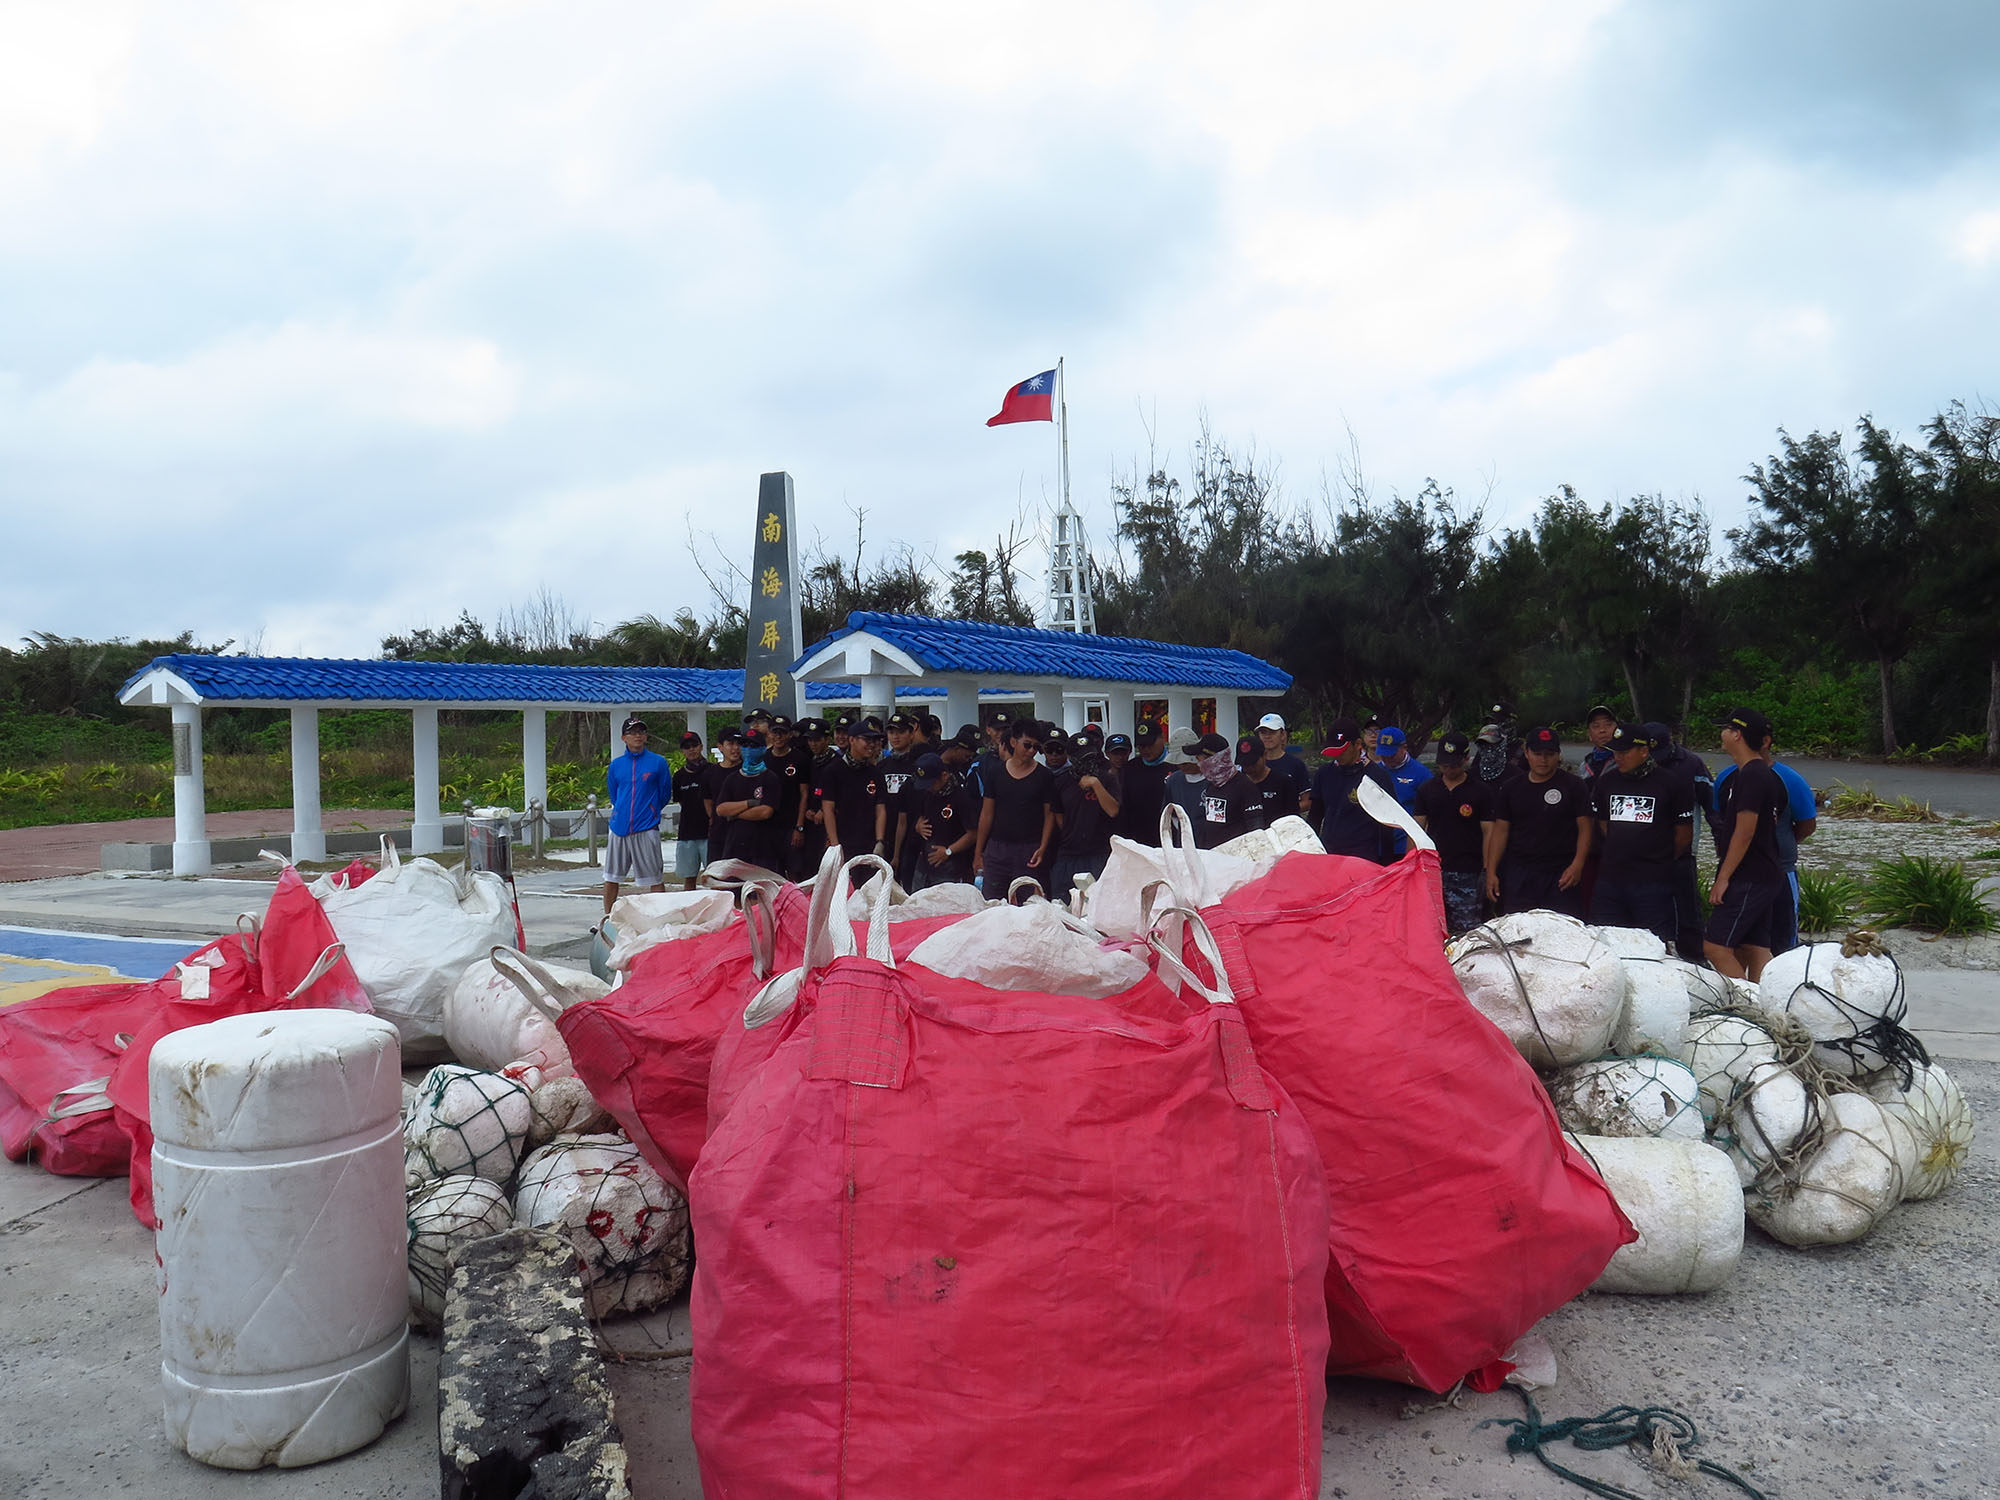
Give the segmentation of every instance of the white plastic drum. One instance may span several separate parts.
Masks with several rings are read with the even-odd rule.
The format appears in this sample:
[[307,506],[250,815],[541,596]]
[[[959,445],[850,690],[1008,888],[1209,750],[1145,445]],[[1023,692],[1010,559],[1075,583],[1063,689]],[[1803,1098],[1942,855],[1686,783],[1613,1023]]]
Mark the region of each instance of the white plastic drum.
[[337,1457],[371,1442],[408,1405],[409,1371],[399,1043],[395,1025],[377,1017],[328,1009],[246,1014],[168,1034],[153,1047],[149,1076],[161,1289],[162,1372],[168,1439],[193,1457],[222,1468],[295,1467]]

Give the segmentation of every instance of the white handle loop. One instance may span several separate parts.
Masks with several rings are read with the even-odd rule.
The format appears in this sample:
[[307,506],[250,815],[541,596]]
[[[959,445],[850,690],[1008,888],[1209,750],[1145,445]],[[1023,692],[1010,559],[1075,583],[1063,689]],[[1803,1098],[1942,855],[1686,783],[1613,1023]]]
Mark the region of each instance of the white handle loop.
[[392,835],[384,833],[381,837],[380,843],[381,847],[380,868],[381,872],[393,876],[400,871],[401,865],[400,855]]
[[848,861],[839,872],[843,878],[829,882],[833,895],[828,911],[829,934],[834,956],[855,956],[858,950],[846,901],[839,893],[846,891],[855,871],[865,869],[878,870],[884,878],[873,888],[868,901],[866,955],[870,960],[894,967],[887,915],[894,890],[893,870],[881,857],[867,853]]
[[554,1022],[564,1010],[577,1003],[580,997],[536,960],[519,950],[506,945],[495,945],[488,955],[497,973],[509,980],[537,1011]]
[[777,889],[768,882],[760,881],[745,885],[739,898],[751,951],[753,976],[760,980],[769,979],[774,967],[777,920],[775,909]]
[[[1173,973],[1182,986],[1199,994],[1211,1004],[1235,1004],[1235,995],[1219,947],[1205,921],[1197,911],[1184,905],[1169,905],[1160,910],[1160,917],[1173,919],[1170,939],[1166,930],[1149,923],[1146,934],[1147,945],[1157,956],[1161,970]],[[1191,934],[1196,945],[1215,977],[1213,985],[1201,979],[1185,964],[1178,950],[1181,933]],[[1155,887],[1165,884],[1155,881],[1142,895],[1142,901],[1149,901]]]
[[320,953],[303,979],[286,994],[285,999],[289,1001],[297,998],[333,968],[344,957],[345,945],[341,941],[330,945]]
[[1435,852],[1435,843],[1394,796],[1369,778],[1363,777],[1358,785],[1357,802],[1378,823],[1398,829],[1409,839],[1413,848]]
[[1193,822],[1185,808],[1170,802],[1163,808],[1161,816],[1161,863],[1167,877],[1185,900],[1197,908],[1214,904],[1216,897],[1198,846]]

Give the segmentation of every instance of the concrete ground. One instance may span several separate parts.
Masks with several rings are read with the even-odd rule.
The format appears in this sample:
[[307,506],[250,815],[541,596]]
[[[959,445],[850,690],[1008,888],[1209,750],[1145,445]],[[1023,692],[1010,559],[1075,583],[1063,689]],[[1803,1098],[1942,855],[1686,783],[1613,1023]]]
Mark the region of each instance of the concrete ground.
[[[174,819],[165,817],[0,830],[0,882],[35,880],[94,872],[100,868],[102,844],[128,842],[171,842],[174,837]],[[213,839],[289,833],[293,823],[290,809],[210,813],[207,818],[208,836]],[[383,830],[408,827],[411,811],[332,809],[323,812],[323,825],[328,832]]]
[[[1877,795],[1888,801],[1906,795],[1928,803],[1941,814],[2000,820],[2000,772],[1967,768],[1857,761],[1797,758],[1781,753],[1781,757],[1800,772],[1816,790],[1828,790],[1837,782],[1856,788],[1871,784]],[[1712,767],[1721,763],[1712,752],[1706,756]]]
[[[1619,1403],[1672,1405],[1691,1415],[1708,1439],[1706,1453],[1773,1495],[2000,1496],[2000,1148],[2000,975],[1943,965],[1954,954],[1935,944],[1906,961],[1912,1024],[1959,1080],[1983,1126],[1967,1173],[1939,1200],[1902,1206],[1861,1244],[1800,1252],[1750,1231],[1739,1275],[1720,1292],[1689,1298],[1584,1297],[1544,1322],[1561,1376],[1539,1399],[1546,1417],[1594,1414]],[[402,1498],[436,1493],[434,1342],[417,1339],[413,1411],[370,1449],[316,1469],[236,1475],[209,1470],[171,1451],[162,1438],[151,1238],[130,1215],[123,1182],[52,1178],[34,1167],[0,1162],[0,1283],[6,1336],[0,1339],[0,1396],[14,1415],[15,1441],[0,1446],[0,1497],[94,1497],[132,1493],[172,1500],[223,1494]],[[1522,1410],[1507,1391],[1411,1414],[1419,1393],[1377,1382],[1333,1381],[1324,1434],[1324,1496],[1554,1497],[1576,1492],[1526,1459],[1505,1456],[1502,1430],[1477,1424]],[[92,876],[0,888],[0,923],[203,940],[264,899],[243,881]],[[685,1306],[606,1326],[607,1339],[629,1357],[607,1362],[640,1500],[700,1495],[688,1430]],[[531,948],[576,954],[598,909],[588,872],[545,871],[520,882]],[[1625,1452],[1579,1456],[1565,1449],[1557,1459],[1650,1496],[1728,1493],[1662,1479]]]

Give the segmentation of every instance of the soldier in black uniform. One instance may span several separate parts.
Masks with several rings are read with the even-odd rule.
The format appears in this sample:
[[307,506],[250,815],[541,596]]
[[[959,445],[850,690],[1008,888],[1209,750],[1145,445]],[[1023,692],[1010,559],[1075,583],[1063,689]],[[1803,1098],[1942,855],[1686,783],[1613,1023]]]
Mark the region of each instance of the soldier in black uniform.
[[1525,736],[1526,773],[1501,782],[1495,798],[1494,831],[1488,854],[1487,892],[1504,914],[1544,908],[1582,919],[1580,883],[1592,840],[1593,820],[1588,790],[1580,778],[1561,768],[1561,741],[1551,728],[1539,725]]
[[982,801],[965,779],[964,772],[971,764],[970,750],[957,740],[946,742],[946,753],[921,756],[912,788],[916,810],[912,831],[919,853],[912,890],[948,883],[971,883],[972,859]]
[[913,819],[909,786],[916,773],[918,720],[910,714],[899,712],[888,717],[885,725],[888,749],[878,763],[884,786],[888,855],[898,881],[907,891],[916,856],[915,841],[909,830]]
[[1234,762],[1232,742],[1211,731],[1181,748],[1199,766],[1203,780],[1197,800],[1199,814],[1194,820],[1196,847],[1209,850],[1242,834],[1265,826],[1263,801],[1255,787]]
[[[705,763],[704,772],[709,788],[708,800],[712,804],[720,801],[721,786],[729,775],[741,767],[743,732],[737,726],[729,726],[716,735],[716,746],[721,763]],[[713,863],[722,858],[727,824],[719,818],[711,821],[708,837],[706,863]]]
[[1673,879],[1675,861],[1693,845],[1694,812],[1692,786],[1652,762],[1650,737],[1644,725],[1616,724],[1608,741],[1614,764],[1593,776],[1590,787],[1602,852],[1589,918],[1596,925],[1648,929],[1672,947],[1678,931]]
[[832,749],[830,728],[821,719],[809,718],[799,724],[810,758],[805,774],[804,800],[793,838],[789,878],[800,881],[810,878],[817,870],[827,847],[822,804],[825,791],[845,764],[841,756]]
[[783,862],[783,825],[779,813],[785,790],[779,775],[766,764],[768,747],[762,730],[752,729],[742,737],[740,763],[724,775],[717,793],[714,813],[723,830],[722,856],[777,871]]
[[1257,792],[1264,817],[1263,826],[1268,828],[1280,818],[1299,815],[1298,795],[1292,778],[1283,770],[1273,766],[1268,758],[1262,738],[1257,733],[1241,737],[1236,743],[1236,763]]
[[824,787],[822,805],[830,840],[839,843],[848,858],[870,853],[885,854],[888,836],[886,790],[878,763],[887,735],[880,720],[870,715],[851,726],[849,738],[851,760],[838,775],[838,789]]
[[1120,769],[1123,794],[1114,832],[1138,844],[1158,847],[1160,819],[1165,805],[1168,778],[1178,770],[1168,753],[1167,736],[1160,725],[1143,721],[1137,728],[1132,756]]

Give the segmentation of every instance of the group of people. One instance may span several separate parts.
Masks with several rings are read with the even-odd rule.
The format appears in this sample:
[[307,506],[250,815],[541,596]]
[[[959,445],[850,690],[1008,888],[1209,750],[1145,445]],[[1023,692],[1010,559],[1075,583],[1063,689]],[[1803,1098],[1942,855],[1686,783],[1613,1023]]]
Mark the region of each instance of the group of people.
[[[1580,774],[1564,768],[1562,739],[1549,725],[1516,734],[1507,705],[1497,704],[1477,736],[1444,733],[1430,767],[1413,757],[1402,729],[1345,716],[1333,720],[1315,769],[1291,743],[1286,720],[1274,712],[1238,740],[1143,722],[1132,736],[1088,726],[1075,732],[1001,710],[945,739],[941,721],[926,712],[798,720],[757,712],[717,736],[713,759],[698,732],[683,733],[679,771],[650,749],[646,723],[629,718],[606,780],[611,812],[603,897],[608,912],[622,881],[664,890],[659,818],[669,799],[681,809],[675,873],[690,889],[706,863],[733,858],[804,880],[830,845],[887,859],[906,889],[969,881],[998,898],[1025,879],[1056,900],[1105,868],[1114,835],[1156,845],[1167,805],[1185,810],[1199,847],[1211,848],[1288,815],[1305,816],[1328,852],[1388,863],[1403,855],[1406,840],[1364,806],[1364,781],[1399,801],[1438,846],[1448,927],[1458,934],[1499,913],[1546,908],[1604,924],[1648,928],[1684,957],[1754,979],[1771,956],[1797,944],[1797,847],[1814,829],[1814,794],[1797,772],[1774,760],[1770,722],[1757,710],[1737,710],[1719,728],[1730,763],[1715,774],[1663,724],[1622,722],[1603,704],[1589,710]],[[1716,838],[1719,866],[1704,922],[1693,846],[1699,814]]]

